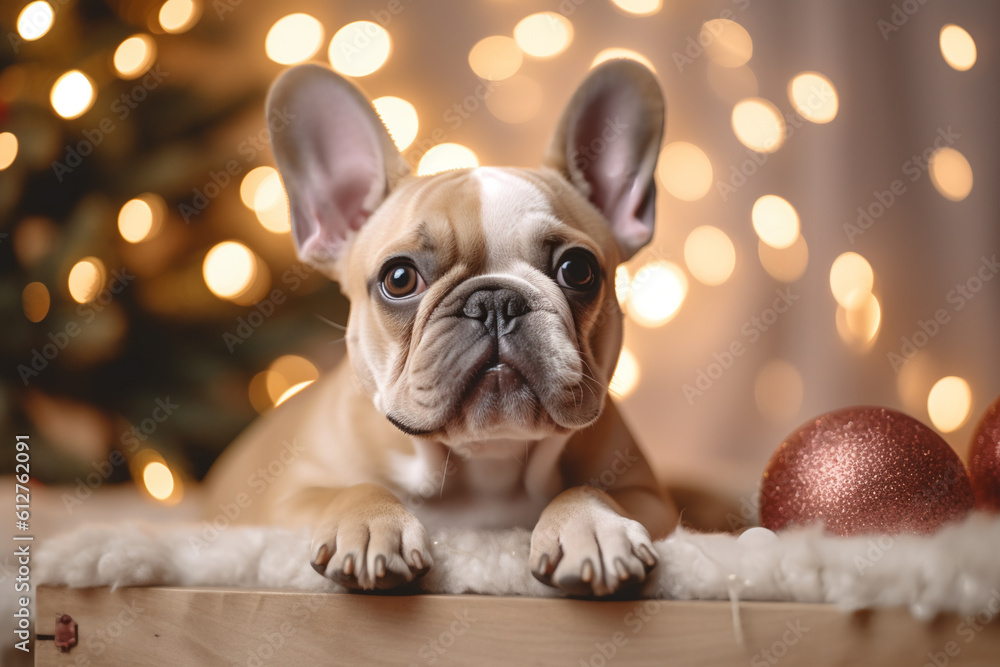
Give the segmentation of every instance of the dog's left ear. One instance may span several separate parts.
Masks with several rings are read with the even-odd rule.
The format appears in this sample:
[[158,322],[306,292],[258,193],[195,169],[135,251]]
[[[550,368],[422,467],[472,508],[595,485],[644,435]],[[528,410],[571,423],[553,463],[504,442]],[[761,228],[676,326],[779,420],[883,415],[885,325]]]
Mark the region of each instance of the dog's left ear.
[[622,59],[609,61],[595,68],[577,90],[562,115],[543,162],[563,175],[601,211],[609,222],[619,247],[622,261],[627,260],[652,239],[655,215],[655,190],[654,173],[665,123],[665,105],[660,87],[655,77],[647,68],[632,60]]

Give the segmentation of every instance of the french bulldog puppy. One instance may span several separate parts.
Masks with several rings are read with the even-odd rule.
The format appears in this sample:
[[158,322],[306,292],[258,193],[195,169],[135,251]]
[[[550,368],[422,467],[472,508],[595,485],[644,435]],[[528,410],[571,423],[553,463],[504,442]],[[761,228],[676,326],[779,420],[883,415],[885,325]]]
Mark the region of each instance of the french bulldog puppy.
[[[268,113],[295,118],[285,129],[271,133],[273,152],[289,198],[295,246],[301,258],[338,282],[352,304],[346,331],[347,358],[338,368],[256,422],[220,459],[210,476],[209,514],[243,494],[241,521],[313,526],[312,566],[323,575],[353,589],[388,589],[411,581],[432,566],[425,527],[532,527],[529,564],[534,577],[571,594],[601,596],[636,587],[657,563],[651,543],[673,529],[677,516],[608,396],[608,385],[621,349],[623,321],[614,290],[615,268],[651,240],[654,222],[654,174],[666,111],[657,79],[639,63],[617,59],[593,69],[566,107],[540,169],[480,167],[414,177],[367,99],[354,85],[327,69],[310,64],[286,70],[269,91]],[[280,475],[254,475],[281,460]]]

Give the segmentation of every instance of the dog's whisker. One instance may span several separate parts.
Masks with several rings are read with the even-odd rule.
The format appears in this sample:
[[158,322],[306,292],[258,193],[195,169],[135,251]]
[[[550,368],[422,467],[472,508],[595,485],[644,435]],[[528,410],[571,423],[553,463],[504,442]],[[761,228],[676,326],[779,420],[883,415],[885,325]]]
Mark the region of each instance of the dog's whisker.
[[442,472],[442,480],[439,492],[439,498],[443,497],[443,492],[448,472],[448,464],[450,459],[451,447],[447,448],[446,458]]
[[342,331],[346,331],[347,327],[343,325],[334,322],[318,314],[314,315],[321,321],[330,326],[338,329]]

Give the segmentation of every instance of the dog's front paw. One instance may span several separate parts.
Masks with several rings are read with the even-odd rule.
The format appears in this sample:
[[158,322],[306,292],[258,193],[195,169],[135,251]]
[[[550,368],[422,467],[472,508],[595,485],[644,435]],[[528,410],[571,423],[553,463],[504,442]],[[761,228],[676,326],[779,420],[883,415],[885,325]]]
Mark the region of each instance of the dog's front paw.
[[648,532],[639,522],[624,517],[612,507],[613,501],[601,491],[588,487],[577,487],[561,493],[543,512],[532,534],[529,561],[532,573],[539,581],[577,596],[603,596],[637,588],[657,562]]
[[369,590],[394,588],[422,576],[433,565],[424,527],[391,493],[372,484],[348,489],[330,505],[320,526],[314,534],[311,548],[313,568],[322,575],[348,588]]

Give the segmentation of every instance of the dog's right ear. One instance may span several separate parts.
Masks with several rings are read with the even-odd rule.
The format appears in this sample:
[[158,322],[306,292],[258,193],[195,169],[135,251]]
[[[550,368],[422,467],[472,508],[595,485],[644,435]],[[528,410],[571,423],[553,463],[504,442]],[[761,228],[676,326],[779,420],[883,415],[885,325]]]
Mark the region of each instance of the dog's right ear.
[[272,150],[289,200],[293,238],[300,258],[336,280],[335,264],[343,254],[351,238],[400,180],[409,174],[409,169],[368,99],[354,85],[330,70],[317,65],[302,65],[285,71],[273,85],[267,99],[267,112]]

